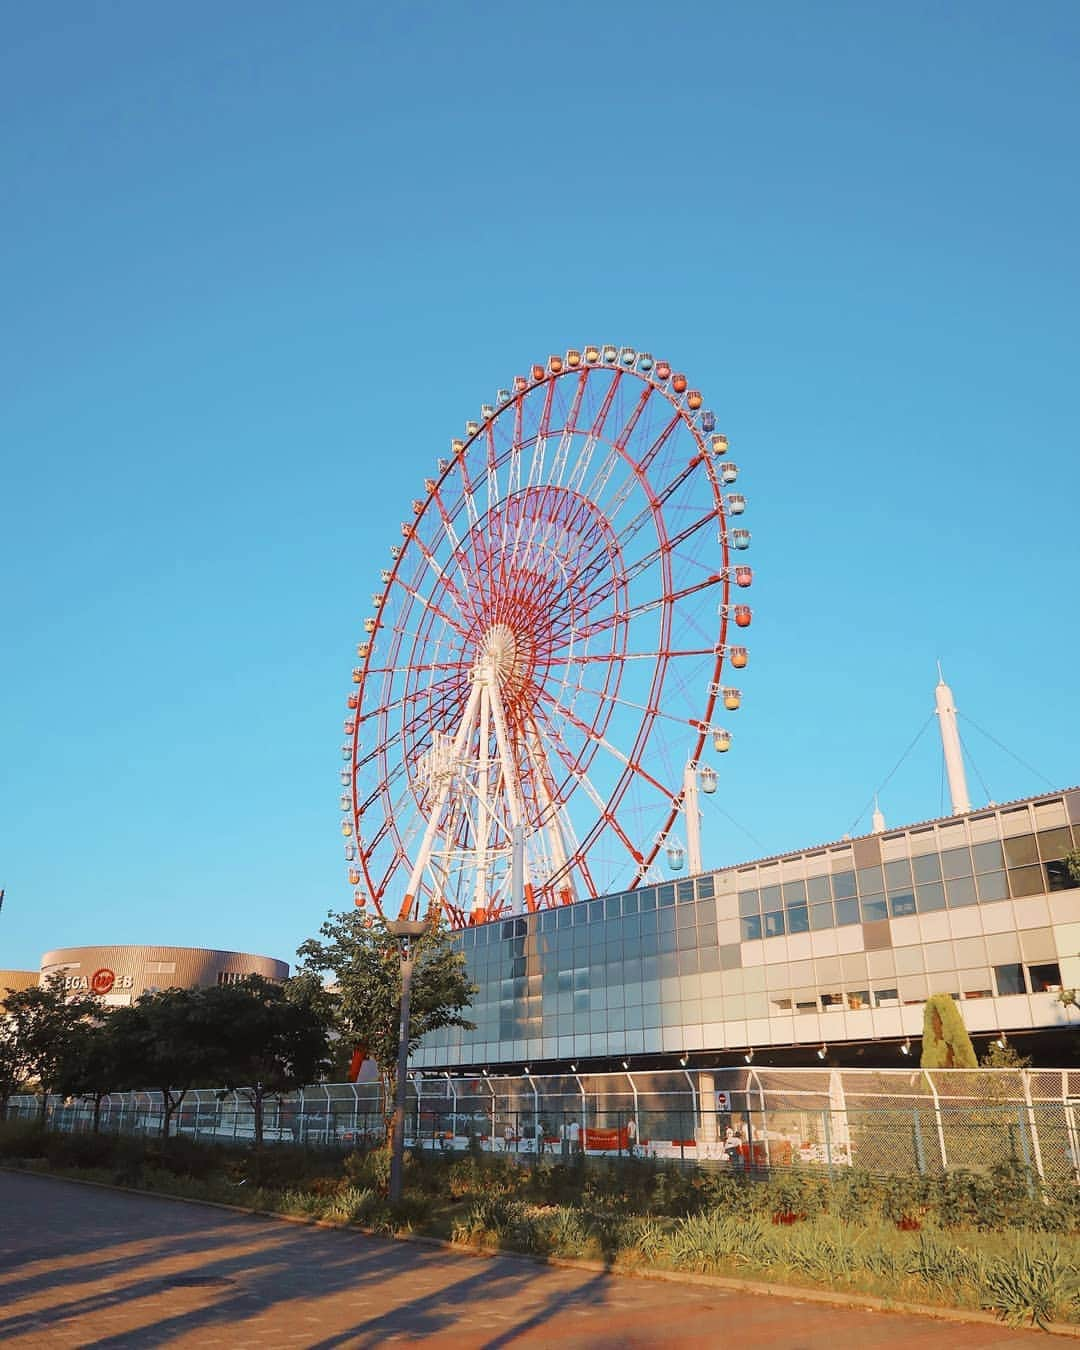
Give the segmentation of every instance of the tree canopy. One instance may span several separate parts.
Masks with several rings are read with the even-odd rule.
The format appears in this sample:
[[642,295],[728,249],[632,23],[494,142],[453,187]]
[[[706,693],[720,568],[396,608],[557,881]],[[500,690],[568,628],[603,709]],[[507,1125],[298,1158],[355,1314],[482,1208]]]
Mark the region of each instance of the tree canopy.
[[99,1018],[102,1012],[101,1001],[93,995],[72,993],[66,989],[62,975],[54,975],[43,984],[18,991],[8,991],[1,1008],[6,1019],[5,1036],[10,1048],[5,1053],[12,1061],[20,1077],[36,1083],[41,1091],[40,1117],[45,1118],[49,1093],[57,1089],[70,1055],[70,1046],[87,1020]]
[[[398,941],[381,925],[368,926],[360,913],[330,914],[319,930],[323,940],[309,939],[297,950],[304,969],[314,974],[331,973],[335,977],[339,1025],[353,1042],[362,1042],[379,1065],[387,1104],[393,1102],[399,1041],[399,1008],[401,993],[401,965]],[[477,990],[468,979],[464,955],[443,924],[435,924],[413,946],[415,965],[412,984],[409,1029],[409,1050],[412,1054],[425,1034],[450,1025],[472,1030],[475,1025],[464,1016]]]
[[222,1086],[241,1090],[253,1108],[256,1148],[261,1148],[263,1140],[263,1106],[266,1098],[295,1090],[324,1076],[331,1063],[330,1033],[334,1004],[317,977],[309,971],[278,985],[255,974],[242,982],[217,991],[218,1018],[221,1031],[224,1068]]

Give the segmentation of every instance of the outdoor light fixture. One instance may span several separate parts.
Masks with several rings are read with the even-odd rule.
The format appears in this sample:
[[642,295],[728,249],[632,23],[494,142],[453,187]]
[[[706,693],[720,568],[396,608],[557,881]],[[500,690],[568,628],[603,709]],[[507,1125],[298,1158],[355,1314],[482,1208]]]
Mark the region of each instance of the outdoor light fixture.
[[570,1069],[571,1073],[576,1073],[576,1063],[570,1063]]
[[481,1070],[483,1076],[486,1078],[490,1075],[486,1067]]
[[754,1050],[752,1046],[744,1055],[744,1061],[748,1064],[752,1063],[754,1056]]
[[1005,1036],[1003,1033],[999,1033],[998,1037],[993,1042],[994,1046],[1002,1050],[1006,1048],[1007,1041]]
[[679,1062],[681,1067],[686,1069],[688,1062],[688,1057],[685,1053],[680,1057]]
[[910,1055],[912,1047],[910,1037],[907,1037],[901,1045],[900,1050],[901,1053],[906,1056]]
[[819,1060],[825,1060],[828,1050],[827,1044],[823,1043],[816,1053]]
[[623,1059],[621,1062],[623,1070],[628,1070],[629,1066],[629,1060]]
[[528,1066],[525,1066],[523,1070],[523,1076],[530,1076],[530,1070]]

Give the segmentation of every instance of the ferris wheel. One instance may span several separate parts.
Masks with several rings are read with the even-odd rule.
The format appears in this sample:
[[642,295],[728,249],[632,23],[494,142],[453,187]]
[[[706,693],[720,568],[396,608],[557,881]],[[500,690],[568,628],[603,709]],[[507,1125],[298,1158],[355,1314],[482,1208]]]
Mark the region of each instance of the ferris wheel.
[[590,346],[551,357],[501,389],[436,463],[390,549],[357,652],[342,749],[342,833],[355,902],[389,918],[416,918],[437,910],[455,927],[631,888],[685,864],[679,817],[687,834],[692,869],[701,870],[696,789],[716,790],[716,771],[699,764],[706,744],[723,753],[732,739],[718,717],[739,707],[741,694],[724,682],[724,667],[745,668],[748,651],[728,641],[751,622],[751,609],[731,597],[752,583],[752,571],[733,560],[750,543],[750,532],[727,523],[746,509],[726,440],[699,392],[666,362],[626,347]]

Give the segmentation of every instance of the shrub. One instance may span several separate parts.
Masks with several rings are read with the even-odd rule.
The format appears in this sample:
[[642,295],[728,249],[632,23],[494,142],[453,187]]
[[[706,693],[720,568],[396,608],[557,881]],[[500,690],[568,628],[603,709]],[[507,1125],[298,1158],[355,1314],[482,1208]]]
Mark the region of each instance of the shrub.
[[921,1061],[922,1068],[978,1068],[977,1060],[960,1011],[954,999],[946,994],[934,994],[928,998],[924,1008],[924,1024]]
[[468,1242],[490,1235],[500,1238],[505,1237],[514,1225],[519,1225],[527,1217],[524,1203],[517,1199],[501,1195],[491,1195],[479,1198],[464,1216],[454,1222],[451,1239],[456,1242]]
[[882,1190],[882,1212],[884,1217],[898,1225],[913,1226],[920,1224],[926,1210],[927,1198],[926,1182],[919,1175],[910,1174],[890,1177],[884,1184]]
[[677,1267],[705,1271],[728,1259],[766,1267],[774,1263],[775,1249],[759,1219],[743,1219],[710,1212],[690,1216],[678,1221],[668,1238],[667,1249],[672,1263]]
[[11,1121],[0,1124],[0,1157],[9,1158],[44,1158],[47,1154],[48,1135],[36,1121]]
[[343,1168],[344,1175],[348,1181],[362,1189],[370,1189],[381,1195],[387,1195],[389,1187],[391,1156],[389,1147],[382,1147],[365,1153],[351,1153],[346,1157]]
[[1080,1277],[1075,1267],[1069,1266],[1053,1247],[1046,1245],[1034,1252],[1019,1243],[1009,1260],[998,1259],[988,1263],[984,1277],[985,1292],[984,1305],[994,1310],[1005,1320],[1014,1324],[1027,1320],[1045,1330],[1051,1321],[1074,1312],[1080,1292]]

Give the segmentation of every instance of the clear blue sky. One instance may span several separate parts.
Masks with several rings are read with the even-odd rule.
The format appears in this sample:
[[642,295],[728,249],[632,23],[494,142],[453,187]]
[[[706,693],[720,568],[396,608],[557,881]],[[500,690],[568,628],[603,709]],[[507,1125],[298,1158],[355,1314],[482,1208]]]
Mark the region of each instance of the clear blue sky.
[[[1074,2],[621,5],[121,3],[6,5],[1,84],[0,582],[0,967],[33,967],[47,947],[119,940],[251,949],[288,959],[330,907],[347,907],[337,814],[340,725],[355,640],[398,524],[448,438],[526,363],[589,341],[628,342],[673,360],[705,390],[742,466],[756,574],[751,663],[718,798],[751,837],[710,807],[708,861],[719,864],[840,836],[928,715],[939,655],[963,711],[1034,767],[1030,772],[968,727],[975,762],[996,800],[1077,782],[1077,441],[1080,10]],[[940,753],[929,731],[882,798],[892,824],[940,813]]]

